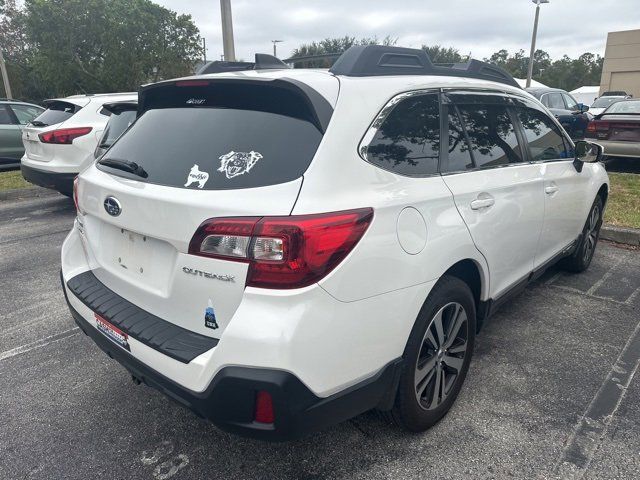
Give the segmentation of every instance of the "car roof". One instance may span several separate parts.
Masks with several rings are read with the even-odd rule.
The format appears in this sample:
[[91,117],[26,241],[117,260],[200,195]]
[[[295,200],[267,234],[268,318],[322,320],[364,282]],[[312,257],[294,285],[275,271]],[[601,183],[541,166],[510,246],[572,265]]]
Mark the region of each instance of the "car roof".
[[22,105],[31,106],[39,108],[45,108],[41,106],[36,104],[31,103],[18,100],[4,99],[0,100],[0,104],[17,104]]
[[565,90],[557,88],[547,87],[531,87],[525,89],[527,92],[540,94],[545,93],[557,92],[571,94]]

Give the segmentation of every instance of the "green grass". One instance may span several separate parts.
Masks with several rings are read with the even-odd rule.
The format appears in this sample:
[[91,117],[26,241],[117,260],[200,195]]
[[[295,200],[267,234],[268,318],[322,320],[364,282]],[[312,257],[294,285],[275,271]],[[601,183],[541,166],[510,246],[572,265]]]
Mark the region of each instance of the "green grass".
[[640,174],[609,173],[610,181],[610,193],[604,221],[607,223],[623,227],[640,228]]
[[17,189],[24,188],[32,186],[30,183],[26,182],[22,176],[20,171],[0,172],[0,191],[4,190],[13,189]]

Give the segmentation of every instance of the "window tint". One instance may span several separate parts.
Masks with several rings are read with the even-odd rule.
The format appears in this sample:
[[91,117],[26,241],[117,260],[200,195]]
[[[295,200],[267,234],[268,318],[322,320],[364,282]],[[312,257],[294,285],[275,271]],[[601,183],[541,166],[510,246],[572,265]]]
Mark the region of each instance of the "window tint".
[[200,185],[206,190],[250,188],[278,184],[299,178],[308,167],[322,138],[322,134],[315,125],[307,121],[277,113],[233,108],[216,108],[181,107],[148,110],[117,140],[101,160],[111,159],[135,162],[148,173],[146,179],[98,163],[98,167],[112,174],[151,183],[182,188],[195,188]]
[[81,107],[70,103],[59,101],[49,103],[47,110],[46,110],[38,116],[32,120],[32,123],[37,126],[46,126],[58,124],[72,117],[75,113],[81,109]]
[[41,113],[43,112],[43,109],[34,106],[22,105],[14,105],[10,105],[17,118],[20,124],[25,125]]
[[448,155],[447,170],[451,172],[462,171],[473,168],[473,164],[468,143],[467,142],[464,129],[455,106],[449,106],[448,123]]
[[517,108],[516,111],[524,130],[533,161],[538,161],[573,158],[573,152],[568,148],[569,144],[565,142],[556,124],[543,112],[529,108]]
[[561,93],[552,93],[546,94],[543,98],[543,104],[549,108],[554,109],[566,109]]
[[8,125],[13,123],[13,121],[8,109],[9,108],[5,105],[0,105],[0,125]]
[[437,94],[427,94],[407,98],[397,104],[384,120],[370,143],[363,152],[369,162],[384,169],[403,175],[421,175],[437,173],[439,156],[440,140],[440,127],[439,102]]
[[468,134],[470,144],[475,161],[476,167],[490,167],[522,162],[522,155],[513,124],[505,106],[497,105],[459,105],[459,109]]
[[576,101],[570,96],[566,94],[563,94],[565,101],[567,109],[572,110],[578,110],[578,106]]

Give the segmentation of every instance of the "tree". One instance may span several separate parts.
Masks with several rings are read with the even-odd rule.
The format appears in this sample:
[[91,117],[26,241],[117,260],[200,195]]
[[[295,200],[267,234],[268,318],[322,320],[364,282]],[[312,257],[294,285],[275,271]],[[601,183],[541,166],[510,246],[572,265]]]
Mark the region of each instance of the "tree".
[[426,52],[433,63],[459,63],[463,61],[463,57],[462,57],[457,49],[450,47],[443,47],[439,45],[428,46],[426,45],[422,45],[422,49]]
[[[534,57],[533,79],[537,80],[546,85],[567,90],[571,90],[584,85],[599,85],[602,71],[603,57],[586,52],[576,59],[572,59],[566,55],[554,62],[546,51],[536,50]],[[529,59],[522,50],[512,55],[506,50],[502,49],[484,60],[504,68],[516,78],[526,78]]]
[[[291,58],[303,57],[315,55],[341,54],[353,45],[368,45],[372,44],[391,45],[395,45],[397,40],[389,36],[380,41],[376,37],[368,38],[356,39],[356,37],[345,36],[337,38],[326,38],[318,42],[315,41],[308,44],[302,44],[292,52]],[[317,59],[295,62],[294,68],[329,68],[336,59]]]
[[23,8],[15,8],[15,0],[7,0],[0,23],[0,42],[15,46],[15,53],[9,53],[10,66],[24,73],[30,80],[20,85],[18,96],[40,100],[46,97],[61,96],[78,93],[93,93],[137,90],[139,85],[158,79],[188,75],[202,54],[199,32],[189,15],[179,15],[148,0],[25,0]]

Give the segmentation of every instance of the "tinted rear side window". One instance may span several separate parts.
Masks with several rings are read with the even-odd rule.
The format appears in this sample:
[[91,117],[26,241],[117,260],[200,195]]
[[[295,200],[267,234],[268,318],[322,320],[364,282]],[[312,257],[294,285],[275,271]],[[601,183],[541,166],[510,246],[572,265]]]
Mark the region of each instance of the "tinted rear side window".
[[167,101],[160,107],[145,111],[104,156],[101,161],[110,159],[134,162],[145,170],[148,175],[145,179],[98,163],[99,168],[112,174],[172,187],[212,190],[251,188],[287,182],[301,177],[308,167],[323,136],[318,127],[311,120],[314,116],[305,110],[308,106],[292,93],[272,87],[214,87],[190,94],[173,102]]
[[469,146],[466,137],[464,127],[460,119],[459,114],[455,106],[451,105],[448,108],[448,154],[447,171],[451,172],[464,171],[474,167]]
[[108,113],[111,115],[103,134],[100,144],[100,148],[109,148],[115,141],[134,121],[136,117],[136,110],[127,110],[114,114]]
[[370,143],[362,152],[369,162],[381,168],[403,175],[421,175],[436,174],[438,170],[440,143],[440,127],[439,100],[437,94],[426,94],[407,98],[398,103],[383,121]]
[[518,107],[516,111],[523,128],[530,152],[533,161],[543,161],[548,160],[573,158],[573,153],[569,143],[564,140],[557,126],[547,115],[540,111],[524,107]]
[[47,126],[61,123],[72,117],[75,113],[81,109],[81,107],[67,102],[54,102],[49,104],[47,109],[40,115],[33,119],[31,123],[37,126]]
[[492,167],[522,162],[522,154],[517,138],[516,131],[506,107],[501,105],[458,105],[467,132],[476,167]]

